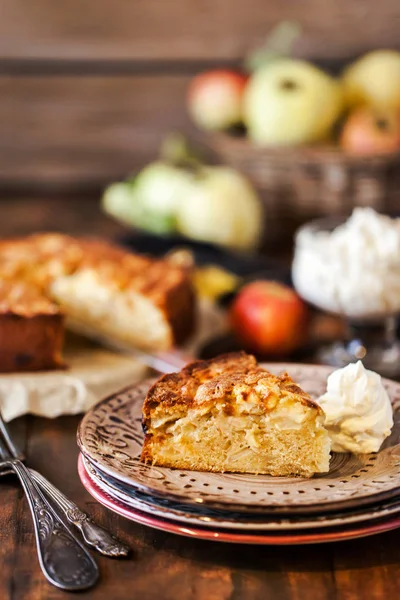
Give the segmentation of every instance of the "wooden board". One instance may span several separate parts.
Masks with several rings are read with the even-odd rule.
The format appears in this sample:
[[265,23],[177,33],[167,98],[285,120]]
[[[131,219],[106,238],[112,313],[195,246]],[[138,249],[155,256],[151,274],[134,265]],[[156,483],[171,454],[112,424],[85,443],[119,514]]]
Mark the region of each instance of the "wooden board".
[[2,0],[0,26],[0,59],[19,59],[27,62],[36,59],[60,60],[128,60],[132,61],[167,60],[185,61],[202,59],[215,60],[237,59],[250,47],[261,41],[273,25],[283,19],[295,19],[304,26],[304,38],[298,48],[299,52],[319,57],[351,56],[367,48],[383,45],[399,46],[400,4],[395,0],[352,0],[323,1],[319,0],[271,0],[267,3],[263,0],[189,0],[185,2],[181,0],[72,0],[62,3],[52,0]]
[[183,129],[189,132],[194,132],[185,110],[185,93],[189,78],[185,76],[143,76],[83,77],[79,76],[19,77],[0,76],[0,180],[11,185],[40,184],[44,186],[53,184],[83,186],[100,185],[123,176],[156,158],[160,142],[168,132]]

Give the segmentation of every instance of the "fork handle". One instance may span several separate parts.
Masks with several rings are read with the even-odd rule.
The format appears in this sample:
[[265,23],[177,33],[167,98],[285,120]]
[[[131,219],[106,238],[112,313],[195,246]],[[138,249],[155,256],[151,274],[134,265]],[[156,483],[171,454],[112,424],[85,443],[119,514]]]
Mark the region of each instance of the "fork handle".
[[130,550],[128,546],[123,543],[102,527],[93,521],[88,514],[84,512],[73,502],[68,498],[42,475],[33,469],[29,469],[31,475],[35,481],[40,487],[63,513],[70,523],[79,529],[86,543],[94,548],[103,555],[111,557],[124,557],[128,555]]
[[40,565],[45,576],[50,583],[62,589],[72,591],[86,589],[92,587],[98,579],[99,572],[96,564],[90,555],[86,550],[70,532],[64,524],[58,517],[37,486],[26,467],[18,460],[9,460],[8,463],[19,478],[27,498],[34,522],[36,543]]
[[77,506],[76,509],[68,509],[66,516],[70,522],[76,526],[81,532],[83,537],[87,544],[93,547],[102,554],[111,557],[124,557],[128,555],[130,550],[129,548],[114,537],[105,529],[97,524],[85,513],[84,513]]

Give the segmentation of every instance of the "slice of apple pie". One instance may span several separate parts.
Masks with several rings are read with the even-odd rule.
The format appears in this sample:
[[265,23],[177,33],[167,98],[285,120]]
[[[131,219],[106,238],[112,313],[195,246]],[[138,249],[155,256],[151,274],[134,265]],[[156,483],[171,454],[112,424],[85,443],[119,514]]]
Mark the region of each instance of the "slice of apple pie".
[[307,477],[329,470],[330,442],[324,423],[324,412],[286,373],[276,376],[259,366],[254,357],[242,352],[222,355],[209,361],[195,362],[186,366],[181,372],[165,375],[158,380],[149,391],[143,407],[143,421],[145,437],[141,458],[144,462],[175,468],[204,471],[253,473],[280,476],[298,475]]

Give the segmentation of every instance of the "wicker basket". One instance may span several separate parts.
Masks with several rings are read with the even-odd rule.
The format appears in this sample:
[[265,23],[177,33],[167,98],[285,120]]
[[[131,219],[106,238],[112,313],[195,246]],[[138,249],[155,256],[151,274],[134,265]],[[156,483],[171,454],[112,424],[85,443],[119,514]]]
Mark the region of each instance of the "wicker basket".
[[266,236],[269,242],[274,244],[278,241],[287,243],[298,226],[312,218],[330,215],[345,215],[350,213],[355,206],[370,206],[381,212],[394,214],[400,207],[398,198],[400,185],[400,152],[364,157],[357,157],[346,155],[338,147],[315,146],[292,148],[259,148],[244,137],[218,133],[212,135],[210,140],[212,148],[220,161],[236,168],[248,176],[260,193],[266,208]]

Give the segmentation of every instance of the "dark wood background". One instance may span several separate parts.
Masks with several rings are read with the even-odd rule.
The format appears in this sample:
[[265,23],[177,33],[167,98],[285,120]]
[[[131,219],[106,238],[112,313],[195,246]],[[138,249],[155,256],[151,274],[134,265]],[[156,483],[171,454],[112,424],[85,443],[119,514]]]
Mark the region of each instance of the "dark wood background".
[[282,19],[296,19],[303,27],[304,33],[296,48],[297,55],[326,60],[346,59],[373,47],[400,47],[400,4],[395,0],[268,0],[70,0],[63,2],[51,0],[0,0],[0,190],[37,188],[70,189],[98,188],[110,180],[120,177],[153,159],[162,138],[169,131],[179,129],[198,136],[186,115],[184,97],[189,79],[196,72],[209,66],[238,64],[243,54],[263,40],[268,30]]

